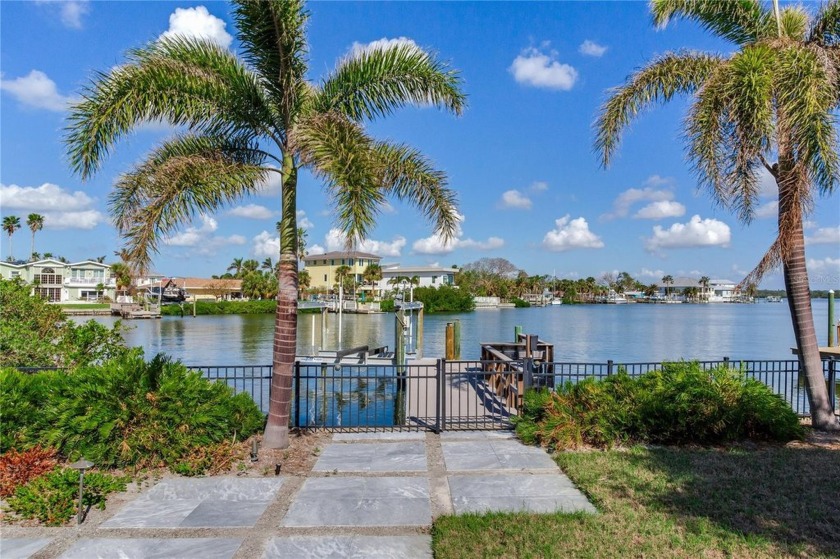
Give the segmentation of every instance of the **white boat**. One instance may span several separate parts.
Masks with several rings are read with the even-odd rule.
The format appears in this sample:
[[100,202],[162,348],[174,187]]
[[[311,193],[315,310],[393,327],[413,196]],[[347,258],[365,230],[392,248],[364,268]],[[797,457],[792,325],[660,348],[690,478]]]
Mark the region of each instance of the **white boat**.
[[562,301],[562,299],[552,299],[550,303],[550,305],[555,306],[555,305],[558,306],[563,304]]
[[769,303],[778,303],[782,302],[782,298],[779,296],[768,296],[765,300]]

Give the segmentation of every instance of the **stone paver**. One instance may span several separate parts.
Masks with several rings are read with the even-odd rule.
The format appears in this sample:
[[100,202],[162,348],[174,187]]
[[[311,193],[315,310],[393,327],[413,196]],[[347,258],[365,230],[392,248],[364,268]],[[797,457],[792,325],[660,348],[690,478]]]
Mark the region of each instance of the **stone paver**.
[[448,476],[448,480],[453,504],[456,514],[471,512],[533,512],[538,513],[561,512],[575,512],[579,511],[595,513],[595,509],[586,498],[571,482],[566,476],[561,474],[547,475],[513,475],[458,475]]
[[264,554],[262,559],[344,559],[432,559],[431,536],[294,536],[272,538]]
[[0,559],[26,559],[47,545],[51,540],[47,538],[2,538],[0,541]]
[[403,472],[426,471],[426,459],[425,444],[421,442],[377,442],[373,443],[341,444],[336,442],[326,446],[314,467],[315,472]]
[[429,526],[431,522],[431,510],[428,479],[416,477],[337,477],[333,478],[311,478],[306,480],[281,524],[286,527],[349,526]]
[[78,540],[60,559],[132,559],[136,558],[151,559],[230,559],[241,545],[242,539],[220,538],[136,539],[99,538]]
[[[434,515],[489,511],[570,512],[575,511],[598,512],[542,449],[522,445],[510,431],[460,431],[435,434],[414,432],[354,433],[336,434],[319,457],[308,478],[254,477],[166,478],[134,498],[101,524],[65,528],[55,537],[45,538],[53,532],[14,527],[11,536],[0,541],[0,558],[25,559],[33,555],[70,559],[111,558],[249,559],[260,556],[264,559],[324,557],[427,559],[431,557],[431,537],[417,533],[430,529]],[[134,533],[141,537],[114,538]]]
[[559,471],[558,467],[546,452],[539,448],[526,446],[516,440],[469,440],[465,441],[441,441],[443,454],[447,471],[496,471],[501,469],[528,470],[542,470]]
[[396,441],[415,440],[424,441],[426,436],[425,432],[417,431],[393,431],[391,432],[359,432],[337,433],[333,435],[333,441],[338,442],[344,442],[365,441],[376,440],[387,441],[392,440]]
[[243,527],[253,526],[274,498],[282,483],[283,478],[264,478],[260,479],[223,477],[192,479],[176,478],[163,480],[129,504],[113,517],[101,525],[105,528],[116,528]]

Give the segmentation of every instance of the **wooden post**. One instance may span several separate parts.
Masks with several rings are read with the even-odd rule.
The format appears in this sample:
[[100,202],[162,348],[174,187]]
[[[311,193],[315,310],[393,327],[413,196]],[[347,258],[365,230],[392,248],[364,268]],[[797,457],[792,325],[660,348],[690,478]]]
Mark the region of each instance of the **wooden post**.
[[522,334],[522,326],[518,325],[514,327],[514,342],[518,342],[521,334]]
[[835,340],[834,336],[835,332],[835,325],[834,302],[834,290],[829,290],[828,295],[828,346],[831,347],[835,345]]
[[453,342],[454,360],[461,360],[461,327],[460,320],[456,319],[453,325]]
[[396,389],[394,413],[394,424],[398,426],[405,424],[406,368],[405,337],[405,312],[401,309],[395,314],[395,357]]
[[454,334],[454,323],[447,323],[445,333],[445,358],[448,360],[454,360],[455,351]]

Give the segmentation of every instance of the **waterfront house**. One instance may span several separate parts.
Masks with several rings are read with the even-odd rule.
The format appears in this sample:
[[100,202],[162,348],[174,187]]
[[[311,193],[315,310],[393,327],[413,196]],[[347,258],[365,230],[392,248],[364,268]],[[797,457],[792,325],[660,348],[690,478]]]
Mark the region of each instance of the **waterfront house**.
[[0,263],[0,277],[7,279],[19,278],[33,287],[31,292],[51,302],[61,302],[65,303],[94,301],[102,297],[115,298],[116,282],[111,273],[109,265],[89,260],[72,263],[67,263],[52,259],[45,259],[40,261],[15,263],[5,262]]
[[309,274],[311,289],[323,291],[332,289],[337,285],[335,273],[340,266],[348,266],[350,269],[348,277],[354,280],[360,286],[364,283],[363,274],[368,265],[380,263],[381,257],[371,254],[357,251],[343,252],[336,251],[317,255],[309,255],[303,258],[304,265]]
[[455,276],[458,270],[453,268],[447,269],[436,266],[401,266],[397,264],[387,265],[382,267],[382,278],[377,285],[377,289],[382,290],[389,290],[394,288],[394,278],[417,278],[414,287],[439,287],[443,285],[451,286],[455,286]]

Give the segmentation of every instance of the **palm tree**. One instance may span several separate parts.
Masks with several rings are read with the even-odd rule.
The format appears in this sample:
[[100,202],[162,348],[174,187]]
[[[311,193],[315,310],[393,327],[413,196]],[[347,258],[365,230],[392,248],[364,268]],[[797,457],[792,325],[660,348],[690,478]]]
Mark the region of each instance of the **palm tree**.
[[258,270],[261,264],[257,260],[253,259],[247,259],[242,262],[242,268],[241,272],[243,276],[244,276],[250,273]]
[[301,294],[305,295],[310,285],[311,280],[309,271],[304,269],[299,271],[298,275],[299,299],[301,296]]
[[375,285],[378,281],[382,279],[382,267],[378,264],[374,263],[367,265],[363,272],[362,276],[364,282],[370,284],[371,286]]
[[734,50],[723,55],[686,51],[665,54],[633,74],[626,84],[613,91],[598,118],[596,146],[606,167],[617,149],[622,131],[640,111],[655,103],[664,103],[680,93],[694,96],[685,124],[689,158],[700,181],[720,204],[734,209],[745,224],[751,222],[758,197],[758,173],[763,168],[772,175],[778,188],[778,233],[768,252],[741,284],[758,283],[763,274],[781,264],[814,427],[822,429],[840,430],[840,424],[831,409],[814,329],[804,247],[803,218],[811,209],[814,194],[832,194],[840,181],[836,112],[840,103],[840,1],[831,0],[814,15],[796,4],[773,10],[757,0],[722,1],[716,0],[652,0],[653,21],[660,27],[677,18],[695,21],[718,37],[734,43]]
[[67,141],[71,165],[84,179],[94,175],[117,141],[148,119],[177,124],[183,132],[164,143],[117,181],[109,202],[114,221],[132,253],[132,260],[146,268],[162,237],[200,212],[210,213],[252,194],[271,172],[278,172],[282,180],[279,282],[269,419],[262,443],[270,448],[287,447],[297,326],[298,240],[296,214],[298,168],[306,167],[325,182],[337,224],[351,245],[366,236],[375,224],[380,206],[390,196],[415,204],[445,238],[450,239],[458,225],[455,195],[446,185],[446,176],[437,170],[414,148],[371,139],[362,123],[387,115],[405,105],[435,106],[459,114],[465,105],[458,75],[413,44],[403,43],[367,49],[342,58],[333,71],[318,83],[308,82],[306,26],[308,15],[301,0],[235,0],[233,11],[242,58],[206,40],[181,37],[165,38],[130,52],[126,63],[96,77],[79,103],[71,109]]
[[261,269],[266,270],[270,272],[274,270],[274,264],[271,257],[265,258],[261,265]]
[[298,260],[302,260],[306,257],[308,253],[306,249],[307,245],[307,240],[308,234],[306,230],[302,227],[297,227],[297,252]]
[[335,281],[339,288],[343,291],[344,287],[350,276],[351,268],[346,265],[341,265],[336,268],[334,273],[335,275]]
[[665,286],[666,298],[670,298],[670,291],[669,286],[673,284],[674,280],[672,276],[670,275],[665,275],[661,280],[664,286]]
[[36,213],[30,213],[27,218],[27,222],[26,222],[32,233],[30,256],[35,255],[35,233],[43,228],[44,222],[44,216]]
[[3,218],[2,225],[3,231],[7,233],[9,238],[9,249],[8,260],[13,262],[13,252],[12,237],[15,232],[21,228],[20,218],[16,216],[7,216]]
[[242,272],[242,268],[244,260],[243,258],[234,258],[231,264],[227,267],[226,271],[234,271],[234,278],[240,278]]
[[702,300],[708,300],[708,290],[710,279],[708,276],[703,276],[699,279],[699,283],[703,289],[701,295]]

